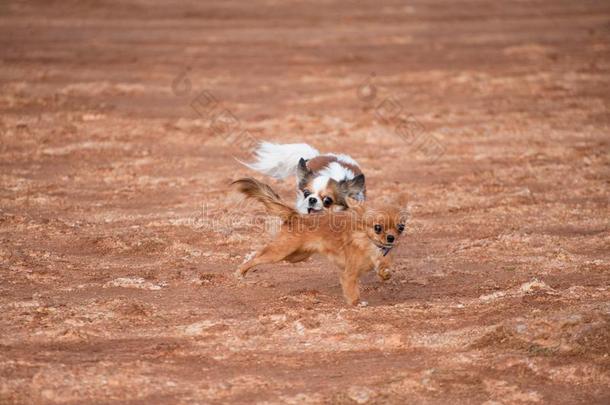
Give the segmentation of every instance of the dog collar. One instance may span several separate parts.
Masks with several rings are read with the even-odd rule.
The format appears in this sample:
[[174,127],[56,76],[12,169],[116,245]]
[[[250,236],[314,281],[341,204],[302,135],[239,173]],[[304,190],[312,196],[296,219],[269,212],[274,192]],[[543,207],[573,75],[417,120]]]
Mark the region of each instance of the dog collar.
[[383,256],[386,256],[394,246],[393,245],[388,247],[386,246],[380,245],[373,241],[374,245],[382,252]]
[[380,247],[381,253],[382,251],[383,256],[386,256],[390,251],[393,247],[393,246],[391,247]]

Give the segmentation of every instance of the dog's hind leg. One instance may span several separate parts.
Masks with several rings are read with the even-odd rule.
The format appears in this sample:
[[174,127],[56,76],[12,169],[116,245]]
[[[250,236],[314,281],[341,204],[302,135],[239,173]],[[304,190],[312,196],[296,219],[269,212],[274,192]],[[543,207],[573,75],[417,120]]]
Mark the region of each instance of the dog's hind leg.
[[312,254],[312,252],[307,251],[297,250],[284,259],[292,263],[295,263],[303,261],[309,258]]
[[298,247],[291,244],[273,242],[265,247],[251,259],[242,264],[238,269],[236,273],[237,277],[244,277],[249,270],[256,266],[263,264],[275,263],[284,260],[297,251]]

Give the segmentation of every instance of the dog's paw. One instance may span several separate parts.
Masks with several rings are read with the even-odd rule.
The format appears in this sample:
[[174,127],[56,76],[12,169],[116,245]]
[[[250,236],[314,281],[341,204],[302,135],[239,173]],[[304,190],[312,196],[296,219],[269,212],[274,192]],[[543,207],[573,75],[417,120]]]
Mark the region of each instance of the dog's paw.
[[391,272],[386,268],[387,269],[382,269],[378,270],[377,274],[381,280],[386,281],[390,279],[391,277]]
[[364,301],[360,301],[357,305],[359,307],[366,307],[370,304],[368,302],[363,300]]
[[245,278],[245,274],[239,269],[237,269],[234,273],[235,278],[239,280],[244,280]]
[[255,251],[253,251],[245,255],[244,260],[242,261],[242,265],[243,264],[251,260],[255,257],[257,252]]

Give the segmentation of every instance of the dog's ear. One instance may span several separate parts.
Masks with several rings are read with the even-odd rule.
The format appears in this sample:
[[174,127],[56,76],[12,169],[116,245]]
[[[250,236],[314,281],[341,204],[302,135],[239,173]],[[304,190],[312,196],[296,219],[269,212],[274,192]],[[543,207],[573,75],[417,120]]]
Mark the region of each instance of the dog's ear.
[[306,184],[312,174],[311,170],[308,168],[306,163],[307,161],[303,158],[302,157],[299,161],[297,168],[297,178],[299,185],[300,186]]
[[360,174],[351,179],[347,180],[343,180],[339,183],[341,191],[345,194],[344,195],[352,198],[356,198],[360,199],[364,197],[365,187],[365,178],[364,174]]

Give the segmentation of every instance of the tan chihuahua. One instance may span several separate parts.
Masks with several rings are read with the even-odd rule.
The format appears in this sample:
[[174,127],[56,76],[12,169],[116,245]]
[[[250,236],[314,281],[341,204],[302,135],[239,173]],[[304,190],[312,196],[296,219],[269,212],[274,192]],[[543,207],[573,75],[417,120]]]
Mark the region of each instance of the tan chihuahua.
[[390,206],[375,210],[366,208],[364,204],[353,199],[347,199],[348,211],[325,211],[312,215],[303,215],[283,202],[275,192],[267,185],[251,178],[244,178],[231,183],[243,194],[262,203],[269,214],[276,215],[282,219],[282,225],[274,240],[252,258],[241,265],[236,274],[243,278],[249,270],[258,265],[278,262],[284,260],[294,263],[305,260],[316,252],[322,254],[342,269],[340,280],[344,296],[348,304],[355,305],[359,303],[359,277],[374,268],[381,279],[386,280],[390,278],[388,253],[396,246],[399,237],[405,228],[404,218],[398,208]]

